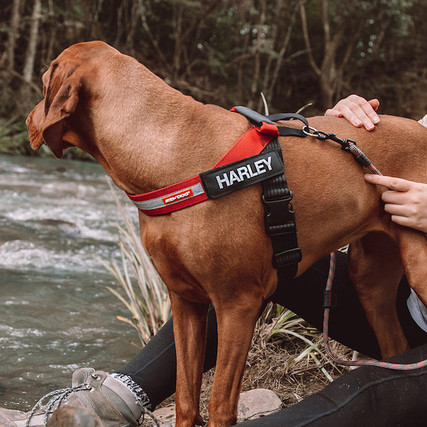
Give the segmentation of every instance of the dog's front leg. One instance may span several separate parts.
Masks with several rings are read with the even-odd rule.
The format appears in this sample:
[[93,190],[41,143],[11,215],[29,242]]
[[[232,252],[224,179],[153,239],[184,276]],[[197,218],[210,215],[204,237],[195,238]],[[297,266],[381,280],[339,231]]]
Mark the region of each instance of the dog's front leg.
[[238,300],[228,301],[226,306],[214,304],[217,315],[218,331],[218,346],[217,361],[209,408],[209,427],[222,427],[234,425],[237,421],[237,407],[247,355],[250,347],[254,329],[262,304],[262,299],[252,300],[246,302]]
[[[176,349],[177,363],[176,404],[176,426],[183,427],[191,427],[195,425],[203,425],[204,422],[199,413],[199,400],[205,354],[206,340],[207,314],[208,305],[189,302],[183,299],[175,293],[170,291],[169,293],[171,302],[173,318],[173,325]],[[189,358],[193,363],[188,363]]]

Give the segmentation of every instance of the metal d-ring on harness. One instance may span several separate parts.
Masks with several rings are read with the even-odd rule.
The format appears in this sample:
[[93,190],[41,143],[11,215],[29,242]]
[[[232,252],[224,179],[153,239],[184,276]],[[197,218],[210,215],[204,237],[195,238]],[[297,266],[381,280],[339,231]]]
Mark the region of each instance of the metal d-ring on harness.
[[[332,286],[335,272],[336,260],[336,255],[333,251],[330,255],[330,263],[327,282],[324,297],[324,311],[323,330],[322,337],[324,346],[328,357],[338,364],[346,366],[373,366],[395,370],[410,370],[419,369],[427,366],[427,360],[422,361],[410,364],[399,364],[379,361],[377,360],[366,360],[352,361],[340,359],[333,354],[329,344],[328,328],[330,313],[330,309],[332,305]],[[340,144],[343,150],[350,152],[361,165],[367,168],[374,174],[382,175],[380,171],[375,167],[369,159],[357,146],[355,141],[348,139],[343,140],[332,133],[326,133],[308,126],[303,128],[303,132],[308,136],[314,137],[320,140],[324,140],[329,139]]]

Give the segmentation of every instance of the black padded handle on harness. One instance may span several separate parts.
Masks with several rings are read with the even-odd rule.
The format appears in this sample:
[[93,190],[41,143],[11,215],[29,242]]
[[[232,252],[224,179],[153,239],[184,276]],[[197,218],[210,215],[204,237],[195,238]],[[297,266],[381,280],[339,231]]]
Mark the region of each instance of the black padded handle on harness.
[[293,120],[293,119],[301,121],[306,126],[308,126],[308,122],[306,118],[303,116],[297,113],[276,113],[278,114],[273,114],[265,117],[274,122],[285,120]]
[[[278,113],[267,116],[268,119],[274,121],[272,122],[291,120],[298,120],[302,122],[305,126],[309,126],[308,125],[307,119],[303,116],[299,114],[295,113]],[[305,137],[306,133],[302,130],[304,129],[286,127],[284,126],[276,125],[278,128],[280,136],[290,136]]]
[[244,116],[254,124],[259,127],[261,126],[263,122],[265,122],[271,124],[276,124],[272,120],[265,116],[249,108],[244,106],[235,106],[234,110]]
[[276,125],[278,129],[280,136],[286,136],[307,137],[306,133],[301,129],[282,126],[276,124],[275,122],[285,120],[299,120],[307,127],[309,126],[307,121],[305,117],[299,114],[295,113],[279,113],[265,116],[247,107],[243,106],[236,106],[233,110],[241,114],[247,118],[251,123],[258,127],[261,127],[263,122],[270,124]]

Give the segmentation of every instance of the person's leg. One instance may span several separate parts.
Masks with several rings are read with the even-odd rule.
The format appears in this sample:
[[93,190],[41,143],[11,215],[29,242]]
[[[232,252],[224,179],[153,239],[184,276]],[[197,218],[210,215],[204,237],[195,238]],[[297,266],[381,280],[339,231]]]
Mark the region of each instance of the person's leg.
[[[124,367],[111,375],[100,372],[91,373],[83,370],[88,383],[102,379],[99,385],[100,395],[110,394],[123,397],[129,393],[136,395],[145,405],[149,398],[149,405],[152,409],[175,391],[176,360],[172,324],[170,320],[139,354]],[[352,348],[374,357],[379,357],[379,351],[376,339],[367,321],[348,276],[346,254],[338,254],[335,282],[333,288],[333,298],[334,306],[331,310],[330,325],[330,336]],[[285,283],[280,283],[276,292],[271,299],[292,310],[320,330],[323,322],[323,296],[328,270],[328,257],[319,261],[300,277]],[[427,335],[413,322],[406,305],[408,293],[408,285],[402,282],[397,305],[399,316],[406,336],[411,346],[427,342]],[[215,366],[217,343],[216,317],[212,308],[209,313],[205,370]],[[131,407],[132,395],[129,399],[125,399]],[[121,406],[127,411],[125,402]],[[123,384],[127,385],[123,393]]]
[[[268,416],[239,424],[243,427],[311,427],[328,427],[332,426],[349,427],[357,427],[361,425],[368,427],[377,427],[404,426],[419,427],[427,425],[427,414],[424,403],[424,397],[427,392],[427,368],[408,371],[400,371],[371,367],[363,367],[346,374],[329,385],[321,391],[288,408]],[[427,358],[427,344],[416,348],[390,359],[396,363],[414,363]]]
[[[116,372],[126,374],[141,387],[147,394],[150,400],[152,409],[175,392],[176,380],[176,357],[173,330],[173,321],[171,318],[139,353],[127,364]],[[208,312],[208,324],[206,350],[204,372],[215,366],[217,350],[217,326],[215,312],[211,306]]]

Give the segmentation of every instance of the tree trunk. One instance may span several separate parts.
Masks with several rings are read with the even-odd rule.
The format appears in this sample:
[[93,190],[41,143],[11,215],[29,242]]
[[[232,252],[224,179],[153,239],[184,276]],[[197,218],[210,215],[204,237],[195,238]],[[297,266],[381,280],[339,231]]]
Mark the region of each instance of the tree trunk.
[[34,0],[34,4],[32,18],[31,22],[30,35],[25,62],[23,73],[23,77],[24,81],[28,83],[31,82],[32,77],[34,69],[34,65],[37,48],[38,40],[38,33],[39,25],[41,17],[41,0]]
[[7,50],[8,64],[8,71],[14,70],[15,62],[15,49],[16,41],[18,37],[19,33],[20,13],[20,0],[13,0],[12,10],[9,33]]
[[336,88],[342,83],[336,82],[337,74],[338,76],[336,58],[337,51],[344,34],[344,26],[332,37],[331,34],[329,18],[329,0],[321,0],[320,5],[324,39],[324,45],[322,61],[320,67],[315,60],[312,51],[309,34],[304,0],[300,0],[300,9],[302,24],[303,35],[308,55],[310,66],[318,77],[322,99],[322,109],[330,108],[334,99]]
[[263,42],[264,28],[266,16],[266,0],[261,2],[261,10],[259,20],[256,26],[257,28],[257,38],[256,43],[254,47],[254,69],[251,88],[251,96],[250,100],[248,104],[249,108],[254,108],[257,103],[256,101],[258,93],[260,77],[261,61],[261,50],[263,46]]
[[[266,97],[268,102],[272,102],[273,96],[283,62],[285,54],[287,51],[291,37],[295,20],[297,14],[298,6],[297,2],[293,9],[292,14],[288,23],[287,26],[286,34],[283,38],[275,65],[270,76],[266,73],[263,87],[266,92]],[[278,37],[279,35],[283,36],[283,34],[278,32]],[[276,28],[280,28],[278,24]]]
[[45,59],[48,64],[52,61],[54,53],[54,48],[56,37],[57,30],[57,26],[55,20],[55,16],[53,0],[49,0],[48,3],[48,18],[50,30],[49,40]]

